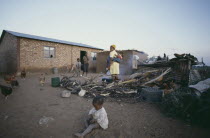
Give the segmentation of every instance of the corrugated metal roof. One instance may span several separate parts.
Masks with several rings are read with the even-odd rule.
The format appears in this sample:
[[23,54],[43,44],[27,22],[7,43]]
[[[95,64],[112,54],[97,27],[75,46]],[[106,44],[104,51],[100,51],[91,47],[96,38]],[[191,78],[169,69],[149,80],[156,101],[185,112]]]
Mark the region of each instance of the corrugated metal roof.
[[88,45],[85,44],[72,42],[61,40],[50,38],[38,36],[27,34],[16,32],[11,31],[7,30],[4,30],[4,31],[9,33],[15,36],[19,37],[32,39],[46,41],[52,42],[65,44],[77,46],[82,47],[90,48],[94,49],[98,49],[103,50],[103,49]]

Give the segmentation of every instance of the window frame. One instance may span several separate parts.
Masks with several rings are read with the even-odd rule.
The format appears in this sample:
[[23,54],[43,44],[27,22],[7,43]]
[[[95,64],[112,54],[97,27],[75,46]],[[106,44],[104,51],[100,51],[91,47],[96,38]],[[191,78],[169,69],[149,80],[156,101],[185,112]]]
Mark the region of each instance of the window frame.
[[[55,58],[56,56],[55,52],[56,54],[56,48],[52,46],[46,46],[42,47],[44,48],[44,53],[43,51],[44,57],[45,58],[50,59],[48,58],[52,59],[51,58]],[[48,48],[49,53],[49,57],[46,57],[45,54],[45,48]],[[53,50],[54,52],[53,55],[54,53],[53,57],[51,57],[52,54],[50,54],[50,48],[51,48],[55,49]]]
[[[91,57],[93,61],[96,61],[97,59],[97,52],[92,52],[91,53]],[[93,53],[94,56],[92,56],[92,53]],[[95,59],[94,60],[94,58],[95,58]]]

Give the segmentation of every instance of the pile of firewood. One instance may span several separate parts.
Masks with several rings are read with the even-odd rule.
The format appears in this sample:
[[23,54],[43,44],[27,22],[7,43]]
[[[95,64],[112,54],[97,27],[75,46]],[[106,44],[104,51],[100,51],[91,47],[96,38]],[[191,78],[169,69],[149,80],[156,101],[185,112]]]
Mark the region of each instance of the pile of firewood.
[[73,79],[69,79],[69,82],[64,84],[68,84],[70,85],[65,87],[73,93],[78,94],[81,89],[85,90],[86,92],[85,96],[83,97],[90,98],[100,95],[100,96],[116,98],[116,99],[120,99],[131,98],[132,100],[140,98],[140,92],[141,88],[148,87],[156,87],[164,88],[159,85],[164,85],[164,76],[170,72],[171,72],[171,68],[162,68],[158,69],[146,70],[145,71],[132,74],[127,80],[117,82],[107,83],[101,83],[94,80],[100,76],[96,76],[91,78],[83,78],[86,80],[83,84]]

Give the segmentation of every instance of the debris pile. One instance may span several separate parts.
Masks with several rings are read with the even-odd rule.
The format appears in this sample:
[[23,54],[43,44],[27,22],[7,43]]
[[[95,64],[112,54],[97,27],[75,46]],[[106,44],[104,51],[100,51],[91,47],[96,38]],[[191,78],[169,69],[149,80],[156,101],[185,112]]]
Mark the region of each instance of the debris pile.
[[200,125],[206,127],[210,127],[210,117],[209,119],[210,113],[210,89],[207,90],[200,95],[198,90],[197,92],[197,90],[185,87],[179,89],[164,96],[161,106],[163,110],[168,116],[173,117],[178,117],[183,119],[191,123]]
[[190,54],[178,54],[176,53],[174,54],[175,58],[171,59],[170,62],[176,62],[182,60],[190,61],[192,65],[196,65],[198,61],[196,57]]
[[210,78],[210,67],[202,65],[196,65],[191,67],[193,68],[190,70],[190,74],[189,78],[190,76],[189,84],[192,85],[196,84],[197,83],[202,80],[204,80],[208,78]]
[[156,69],[152,68],[149,70],[140,71],[138,72],[133,74],[126,80],[117,82],[107,83],[100,82],[94,81],[97,76],[89,79],[85,78],[86,80],[82,85],[81,82],[79,82],[70,77],[64,77],[61,81],[61,86],[67,89],[72,93],[74,94],[78,94],[79,96],[83,96],[87,98],[91,98],[96,96],[98,95],[106,97],[110,97],[114,98],[118,100],[134,101],[135,102],[140,100],[144,97],[141,94],[142,87],[143,88],[153,87],[157,89],[161,88],[165,88],[166,83],[163,78],[163,77],[171,71],[171,68],[160,68]]
[[[94,97],[98,95],[115,98],[118,99],[129,98],[133,98],[130,100],[135,100],[140,101],[138,100],[144,98],[146,99],[141,92],[143,88],[149,88],[158,89],[162,90],[162,94],[164,95],[169,93],[177,89],[181,86],[188,85],[189,76],[189,60],[186,61],[188,62],[181,60],[186,58],[187,60],[190,56],[190,60],[193,59],[190,55],[183,55],[175,57],[172,61],[176,60],[178,64],[176,65],[169,65],[171,64],[161,66],[159,62],[159,67],[154,67],[140,66],[139,69],[126,80],[117,82],[107,83],[100,83],[93,80],[99,76],[94,77],[89,79],[85,77],[86,81],[86,82],[82,84],[76,80],[72,79],[74,77],[64,77],[61,81],[61,86],[72,92],[70,93],[76,94],[80,93],[81,94],[78,95],[83,96],[89,98]],[[82,94],[80,92],[81,90],[85,90],[84,94]],[[152,101],[156,101],[157,100],[152,100]]]
[[80,82],[77,81],[72,79],[73,77],[72,76],[70,77],[65,76],[61,79],[60,86],[64,88],[65,88],[71,92],[73,94],[78,94],[78,93],[81,89],[81,87]]
[[[164,62],[159,62],[152,64],[147,64],[150,66],[143,65],[138,67],[140,68],[126,80],[122,81],[109,83],[105,82],[106,83],[101,83],[94,81],[98,76],[89,79],[84,77],[86,81],[85,83],[81,84],[82,83],[71,78],[74,77],[64,77],[61,81],[61,86],[72,92],[70,93],[76,94],[80,93],[79,96],[90,97],[94,97],[98,95],[107,97],[120,98],[135,98],[139,96],[143,88],[147,88],[149,87],[162,90],[163,95],[170,93],[178,89],[182,86],[188,86],[189,82],[189,78],[190,70],[192,65],[197,63],[197,59],[193,55],[187,54],[174,54],[176,57],[168,61],[169,60],[164,60]],[[154,65],[158,63],[158,66]]]

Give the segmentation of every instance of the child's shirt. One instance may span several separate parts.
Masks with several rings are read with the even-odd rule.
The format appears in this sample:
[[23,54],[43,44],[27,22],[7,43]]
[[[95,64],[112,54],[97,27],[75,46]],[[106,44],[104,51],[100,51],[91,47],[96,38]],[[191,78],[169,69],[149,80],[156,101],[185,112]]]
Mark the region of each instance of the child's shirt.
[[107,114],[103,106],[101,109],[97,110],[94,108],[93,108],[89,111],[89,115],[92,115],[93,116],[93,120],[94,118],[100,126],[104,129],[107,129],[108,127],[108,119]]
[[77,69],[81,69],[81,62],[77,62],[76,65],[76,67]]

